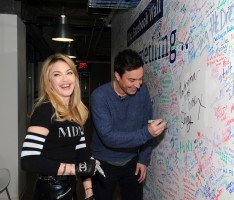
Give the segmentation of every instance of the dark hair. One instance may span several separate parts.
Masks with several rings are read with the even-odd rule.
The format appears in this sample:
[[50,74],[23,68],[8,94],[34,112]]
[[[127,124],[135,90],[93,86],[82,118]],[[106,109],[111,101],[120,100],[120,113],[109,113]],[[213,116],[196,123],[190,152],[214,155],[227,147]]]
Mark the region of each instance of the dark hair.
[[121,78],[125,71],[131,71],[139,68],[143,66],[143,61],[141,57],[136,51],[130,49],[126,49],[122,51],[118,53],[119,54],[115,57],[114,64],[114,71],[118,73],[120,76]]

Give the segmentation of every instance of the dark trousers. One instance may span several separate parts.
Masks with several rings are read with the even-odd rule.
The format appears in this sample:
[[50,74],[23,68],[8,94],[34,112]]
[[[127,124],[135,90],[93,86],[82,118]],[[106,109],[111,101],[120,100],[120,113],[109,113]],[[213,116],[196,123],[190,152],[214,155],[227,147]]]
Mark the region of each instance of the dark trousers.
[[99,162],[101,162],[101,166],[105,173],[106,177],[104,177],[97,172],[96,172],[94,177],[93,178],[93,188],[95,199],[96,200],[112,200],[113,196],[113,194],[118,183],[120,188],[121,198],[123,200],[142,200],[143,198],[143,183],[140,183],[136,180],[140,177],[137,175],[135,175],[136,166],[138,158],[134,158],[128,163],[124,166],[114,166],[106,162],[102,161]]
[[63,200],[75,200],[77,199],[76,192],[76,181],[75,176],[71,178],[69,178],[66,180],[62,180],[55,178],[55,180],[37,180],[34,193],[34,199],[37,200],[54,200],[58,199]]

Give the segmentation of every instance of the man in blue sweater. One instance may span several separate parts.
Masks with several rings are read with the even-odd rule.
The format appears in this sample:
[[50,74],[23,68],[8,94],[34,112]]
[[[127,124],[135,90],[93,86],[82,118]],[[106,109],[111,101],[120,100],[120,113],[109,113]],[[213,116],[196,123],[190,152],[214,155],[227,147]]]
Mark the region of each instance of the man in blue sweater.
[[94,90],[91,96],[91,110],[94,123],[94,129],[92,143],[92,155],[101,162],[101,166],[105,173],[106,177],[101,176],[98,172],[93,178],[93,189],[96,200],[112,200],[116,185],[119,183],[122,200],[143,200],[143,182],[146,177],[147,166],[149,162],[152,149],[151,143],[153,138],[161,134],[166,126],[166,122],[161,119],[154,120],[151,124],[147,122],[152,119],[152,107],[149,93],[146,85],[142,83],[143,75],[143,62],[138,53],[129,49],[125,49],[116,56],[114,64],[114,71],[115,79],[114,81],[103,85]]

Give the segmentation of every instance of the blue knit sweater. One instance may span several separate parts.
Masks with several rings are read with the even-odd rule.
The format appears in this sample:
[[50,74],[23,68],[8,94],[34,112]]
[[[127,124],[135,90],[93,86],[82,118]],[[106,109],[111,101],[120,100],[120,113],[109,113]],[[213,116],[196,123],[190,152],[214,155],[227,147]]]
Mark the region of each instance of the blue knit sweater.
[[152,137],[148,131],[148,120],[152,118],[152,106],[148,90],[145,84],[143,84],[138,92],[134,95],[127,95],[124,100],[121,100],[119,96],[115,92],[111,83],[107,83],[95,89],[91,96],[91,110],[94,123],[94,129],[92,141],[92,153],[95,158],[100,160],[112,162],[125,162],[132,158],[138,154],[140,158],[138,162],[143,164],[148,165],[152,148],[151,141],[152,143]]

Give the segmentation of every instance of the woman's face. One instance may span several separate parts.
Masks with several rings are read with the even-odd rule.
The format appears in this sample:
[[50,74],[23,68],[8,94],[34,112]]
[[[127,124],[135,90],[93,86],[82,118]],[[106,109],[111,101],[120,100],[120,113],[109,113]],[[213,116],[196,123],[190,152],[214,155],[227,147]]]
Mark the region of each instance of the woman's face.
[[75,75],[69,65],[65,62],[61,61],[56,61],[58,62],[54,63],[49,73],[49,75],[50,85],[52,89],[62,100],[68,104],[69,101],[74,89],[75,85],[75,79],[76,79]]

